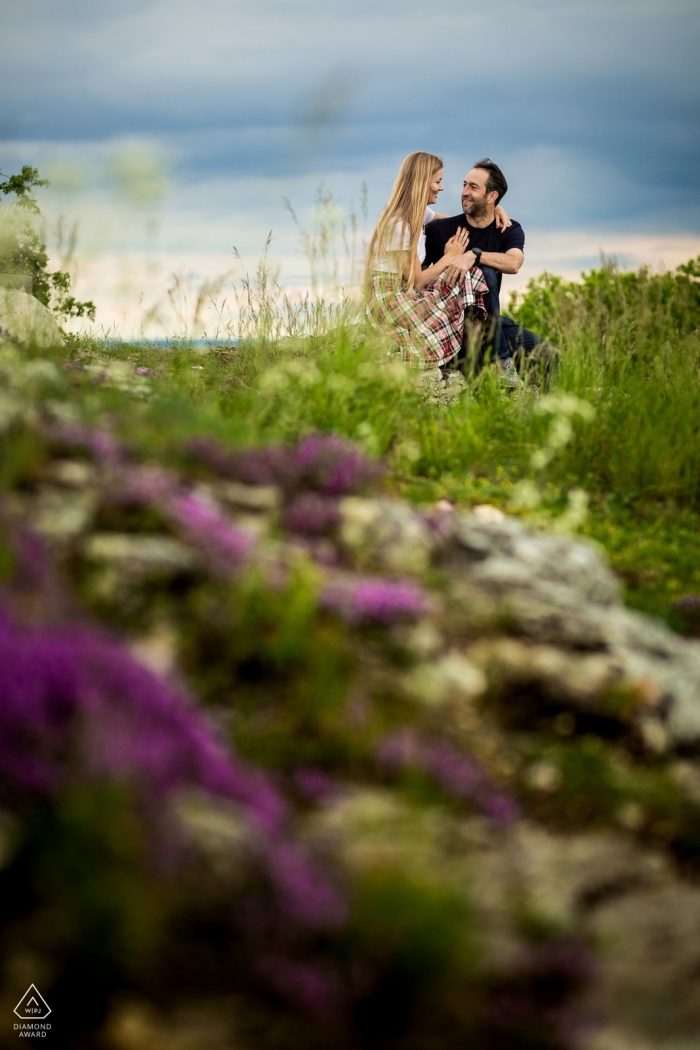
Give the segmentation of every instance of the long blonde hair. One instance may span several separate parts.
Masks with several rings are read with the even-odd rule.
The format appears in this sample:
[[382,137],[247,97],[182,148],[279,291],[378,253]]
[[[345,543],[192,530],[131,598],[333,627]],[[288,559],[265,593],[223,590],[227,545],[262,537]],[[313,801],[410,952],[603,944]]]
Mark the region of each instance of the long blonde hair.
[[367,286],[376,259],[386,257],[398,229],[401,242],[407,230],[410,238],[409,248],[399,252],[401,282],[404,287],[413,288],[415,278],[414,260],[424,222],[432,178],[444,165],[442,159],[435,155],[424,152],[415,152],[408,155],[402,163],[389,202],[383,210],[370,240],[365,271],[365,282]]

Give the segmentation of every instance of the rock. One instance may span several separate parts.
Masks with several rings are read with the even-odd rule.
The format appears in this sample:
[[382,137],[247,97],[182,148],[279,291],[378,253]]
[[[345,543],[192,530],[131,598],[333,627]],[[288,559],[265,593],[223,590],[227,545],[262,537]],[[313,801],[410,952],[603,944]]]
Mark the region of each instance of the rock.
[[91,490],[77,491],[46,487],[41,491],[32,506],[31,521],[33,528],[54,540],[68,540],[86,531],[92,520],[97,503],[96,494]]
[[95,533],[85,542],[84,553],[89,560],[131,568],[145,574],[154,574],[191,570],[196,564],[196,557],[190,549],[180,542],[167,536],[112,533]]
[[428,705],[442,705],[448,702],[473,701],[485,693],[487,682],[486,677],[482,670],[472,662],[457,652],[449,652],[438,660],[420,663],[409,672],[402,677],[401,684],[406,693],[413,698]]
[[[591,703],[596,696],[604,698],[608,687],[625,686],[636,696],[644,721],[639,730],[650,751],[660,753],[670,745],[688,745],[700,741],[700,644],[681,638],[661,624],[622,605],[619,584],[601,554],[589,544],[555,535],[533,532],[514,519],[485,522],[471,515],[455,515],[436,557],[450,575],[447,591],[453,603],[477,629],[500,630],[529,639],[520,648],[499,643],[493,646],[490,677],[501,675],[504,680],[535,683],[546,693],[576,705]],[[649,708],[658,713],[650,719]]]
[[97,481],[97,473],[94,465],[82,460],[66,460],[54,460],[49,466],[46,474],[51,481],[68,488],[84,488]]
[[112,1050],[200,1050],[205,1047],[209,1050],[243,1050],[243,1044],[239,1042],[237,1034],[237,1015],[235,997],[184,1001],[179,1003],[171,1013],[164,1013],[145,999],[129,996],[115,1003],[107,1020],[104,1036],[105,1045]]
[[585,1045],[592,1050],[694,1050],[700,1030],[700,889],[677,878],[662,854],[639,848],[629,837],[609,832],[563,835],[523,822],[496,835],[474,819],[462,826],[461,841],[471,844],[472,858],[470,885],[476,905],[492,927],[500,924],[513,901],[561,927],[575,930],[598,945],[599,975],[582,1005],[583,1011],[603,1026]]
[[341,523],[339,529],[341,543],[353,556],[357,567],[362,570],[381,571],[403,574],[420,574],[428,567],[434,546],[434,539],[421,515],[408,505],[399,501],[379,499],[373,500],[356,497],[346,497],[340,501]]
[[63,344],[64,340],[53,316],[47,308],[35,298],[22,291],[0,287],[0,325],[14,341],[40,348],[47,348]]
[[594,709],[598,700],[623,680],[624,670],[621,660],[607,653],[582,654],[569,652],[553,646],[533,645],[514,639],[502,638],[480,642],[470,648],[469,655],[478,665],[486,670],[491,684],[500,691],[514,689],[535,689],[545,698],[563,706],[569,705],[582,710]]
[[477,578],[498,587],[546,584],[560,585],[567,591],[574,590],[591,602],[604,605],[619,601],[621,596],[620,585],[599,551],[590,545],[552,534],[531,531],[515,518],[486,521],[473,514],[455,515],[452,551],[457,546],[464,556],[463,560],[480,563]]
[[155,625],[148,634],[139,636],[129,646],[131,653],[145,666],[158,675],[168,677],[175,671],[176,665],[178,636],[174,626],[165,622],[160,622]]
[[229,505],[233,508],[262,513],[276,510],[280,503],[280,494],[279,489],[273,486],[254,486],[232,481],[223,481],[212,485],[214,496],[223,503]]
[[177,808],[177,815],[182,830],[193,852],[194,867],[198,894],[206,882],[209,904],[213,895],[220,896],[225,900],[229,899],[233,889],[240,882],[252,857],[259,848],[259,842],[251,825],[245,821],[240,810],[234,805],[206,795],[191,793],[182,798]]
[[472,507],[472,513],[477,520],[489,523],[505,521],[506,517],[505,513],[495,506],[488,504],[480,504]]
[[[588,926],[602,947],[601,974],[594,1001],[600,1015],[614,1021],[615,1032],[629,1041],[620,1045],[648,1047],[653,1050],[691,1050],[700,1045],[700,889],[685,885],[669,885],[608,901],[593,912]],[[602,1034],[592,1045],[598,1050],[603,1050]]]

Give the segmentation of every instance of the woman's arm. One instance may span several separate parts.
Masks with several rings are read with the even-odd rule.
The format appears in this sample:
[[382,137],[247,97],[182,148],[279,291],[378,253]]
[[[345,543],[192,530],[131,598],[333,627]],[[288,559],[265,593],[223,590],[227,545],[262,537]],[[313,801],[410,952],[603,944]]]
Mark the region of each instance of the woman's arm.
[[502,207],[499,204],[495,209],[495,220],[497,229],[504,230],[512,225],[512,221]]
[[453,263],[454,259],[463,256],[470,236],[466,227],[459,227],[454,236],[447,241],[442,258],[436,263],[423,271],[417,255],[415,259],[414,282],[415,288],[420,289],[424,288],[448,269]]

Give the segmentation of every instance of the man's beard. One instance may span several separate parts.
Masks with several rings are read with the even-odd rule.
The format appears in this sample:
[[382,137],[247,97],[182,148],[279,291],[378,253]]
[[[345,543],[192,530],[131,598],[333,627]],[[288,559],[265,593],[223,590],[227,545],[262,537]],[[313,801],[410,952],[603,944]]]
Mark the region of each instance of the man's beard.
[[475,202],[473,201],[463,205],[464,214],[478,220],[484,217],[487,213],[487,206],[485,201]]

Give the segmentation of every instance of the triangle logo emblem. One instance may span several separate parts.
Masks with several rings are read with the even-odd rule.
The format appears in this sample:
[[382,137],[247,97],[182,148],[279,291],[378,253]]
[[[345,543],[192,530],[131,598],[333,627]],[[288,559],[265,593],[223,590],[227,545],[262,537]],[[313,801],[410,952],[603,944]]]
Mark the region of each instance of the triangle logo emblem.
[[34,984],[31,984],[18,1003],[13,1012],[22,1020],[42,1020],[49,1016],[51,1009],[43,998]]

